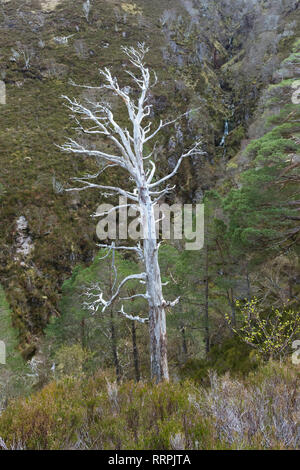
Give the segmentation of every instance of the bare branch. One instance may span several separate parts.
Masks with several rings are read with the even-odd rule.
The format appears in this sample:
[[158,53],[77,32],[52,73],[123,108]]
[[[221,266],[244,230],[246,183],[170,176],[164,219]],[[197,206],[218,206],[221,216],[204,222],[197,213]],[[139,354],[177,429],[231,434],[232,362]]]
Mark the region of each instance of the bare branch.
[[140,273],[142,274],[137,274],[129,275],[122,280],[113,296],[111,298],[108,302],[103,311],[110,305],[114,302],[119,295],[122,288],[126,283],[132,280],[146,280],[147,276],[146,273]]
[[204,152],[200,150],[199,145],[200,147],[201,142],[197,142],[192,149],[191,149],[187,152],[181,155],[175,167],[172,172],[158,181],[149,185],[149,188],[153,188],[158,186],[174,176],[177,172],[184,158],[186,158],[193,155],[202,155],[205,153]]
[[113,243],[112,245],[104,244],[97,244],[98,247],[107,249],[107,248],[111,250],[112,248],[115,250],[121,250],[132,251],[136,252],[141,259],[143,259],[143,251],[139,242],[135,247],[125,246],[117,246]]
[[72,180],[73,180],[86,185],[83,187],[77,188],[73,188],[65,189],[66,192],[75,191],[80,191],[85,190],[91,188],[95,188],[103,190],[112,191],[117,193],[127,198],[137,202],[138,201],[138,197],[131,193],[120,188],[111,186],[105,186],[94,183],[87,181],[82,178],[72,178]]
[[123,305],[121,309],[119,312],[120,313],[128,319],[133,321],[137,321],[141,323],[145,323],[149,321],[149,318],[142,318],[138,316],[135,316],[135,317],[126,313],[124,310]]
[[163,122],[162,120],[161,120],[159,125],[155,131],[149,136],[147,138],[145,141],[145,143],[151,140],[164,128],[176,123],[184,117],[190,114],[191,112],[199,110],[201,108],[195,108],[193,109],[188,111],[180,115],[176,118],[170,121]]
[[103,213],[96,213],[91,216],[95,218],[98,217],[102,217],[109,214],[122,208],[126,208],[131,207],[137,210],[138,210],[138,206],[134,204],[124,204],[116,206],[115,206],[110,209],[110,210],[102,212]]
[[136,298],[142,298],[148,300],[149,296],[147,294],[139,293],[140,294],[136,294],[126,297],[120,297],[120,300],[132,300]]
[[179,303],[181,297],[176,298],[174,301],[164,301],[164,306],[167,307],[173,307]]

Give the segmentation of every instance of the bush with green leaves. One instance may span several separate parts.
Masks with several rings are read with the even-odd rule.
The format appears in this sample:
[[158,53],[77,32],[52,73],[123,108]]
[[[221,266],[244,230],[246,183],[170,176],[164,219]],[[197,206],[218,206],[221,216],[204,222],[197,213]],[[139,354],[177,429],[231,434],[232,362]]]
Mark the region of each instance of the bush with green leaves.
[[[287,305],[282,308],[276,308],[272,307],[268,313],[257,299],[253,298],[243,304],[236,300],[236,305],[239,310],[239,325],[237,328],[233,327],[233,331],[239,336],[241,340],[256,350],[259,356],[265,359],[274,358],[278,359],[286,355],[291,353],[293,341],[300,337],[300,313]],[[229,325],[231,324],[231,317],[226,313],[226,318]]]

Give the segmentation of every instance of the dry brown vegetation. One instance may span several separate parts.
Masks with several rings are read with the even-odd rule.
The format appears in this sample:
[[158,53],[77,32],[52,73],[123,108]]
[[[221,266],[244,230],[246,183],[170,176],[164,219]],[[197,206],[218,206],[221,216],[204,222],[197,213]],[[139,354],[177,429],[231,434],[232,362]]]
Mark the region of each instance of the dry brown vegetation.
[[201,449],[296,449],[299,445],[299,407],[300,403],[298,370],[296,366],[271,362],[250,375],[244,380],[236,380],[227,375],[219,378],[215,373],[210,373],[210,386],[206,388],[198,387],[193,382],[152,384],[129,382],[119,385],[109,380],[101,373],[92,378],[80,381],[67,377],[59,382],[53,382],[32,397],[12,402],[0,418],[0,446],[4,449],[145,449],[159,450],[172,449],[176,450]]

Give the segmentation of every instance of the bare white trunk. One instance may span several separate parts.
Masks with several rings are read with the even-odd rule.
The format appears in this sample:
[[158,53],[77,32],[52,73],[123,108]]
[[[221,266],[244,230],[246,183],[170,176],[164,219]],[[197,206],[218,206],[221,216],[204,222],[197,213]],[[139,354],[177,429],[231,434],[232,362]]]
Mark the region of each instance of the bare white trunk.
[[160,269],[158,259],[158,246],[156,236],[156,226],[153,206],[147,185],[139,189],[139,203],[141,211],[141,219],[144,232],[144,253],[145,271],[147,274],[147,295],[149,307],[149,323],[150,345],[151,373],[152,378],[158,382],[169,379],[167,352],[166,316],[165,312]]

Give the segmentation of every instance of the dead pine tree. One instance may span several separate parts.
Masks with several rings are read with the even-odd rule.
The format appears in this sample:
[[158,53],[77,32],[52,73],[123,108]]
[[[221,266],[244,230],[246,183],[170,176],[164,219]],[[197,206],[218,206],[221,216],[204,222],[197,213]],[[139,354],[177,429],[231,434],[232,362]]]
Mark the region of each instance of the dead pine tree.
[[[163,128],[177,121],[178,119],[167,122],[160,121],[156,129],[152,129],[153,124],[150,120],[151,108],[149,101],[150,90],[157,82],[156,74],[152,75],[145,62],[145,56],[148,51],[144,44],[138,44],[137,48],[129,47],[122,47],[123,51],[136,71],[136,74],[129,70],[127,72],[140,92],[136,100],[128,88],[121,89],[117,78],[113,76],[108,68],[99,71],[104,83],[98,87],[83,86],[84,88],[105,90],[120,98],[122,104],[126,107],[130,124],[130,130],[119,125],[110,105],[106,101],[81,103],[76,99],[64,98],[78,126],[78,131],[87,136],[99,136],[110,140],[116,150],[114,154],[107,153],[88,144],[82,144],[70,138],[61,148],[64,151],[75,154],[89,156],[106,164],[98,174],[74,179],[80,186],[69,190],[84,190],[90,188],[95,188],[104,194],[111,193],[124,197],[129,202],[127,206],[139,211],[140,220],[143,231],[142,239],[134,247],[114,246],[116,250],[129,249],[136,252],[144,267],[144,272],[128,276],[121,281],[110,299],[104,299],[101,288],[91,304],[91,308],[106,310],[119,297],[122,287],[129,281],[136,279],[145,285],[146,292],[135,296],[143,297],[148,304],[149,314],[147,318],[136,317],[126,314],[123,306],[119,312],[126,317],[145,323],[149,321],[151,376],[157,382],[169,379],[167,355],[166,308],[174,306],[178,301],[168,302],[164,299],[158,255],[159,245],[156,235],[156,222],[154,208],[158,201],[173,189],[167,183],[177,172],[183,159],[196,154],[202,154],[199,141],[192,148],[180,156],[173,170],[168,174],[159,178],[156,177],[156,166],[153,159],[154,151],[146,155],[145,149]],[[116,186],[106,186],[97,182],[104,171],[117,166],[127,172],[131,183],[135,187],[132,191]],[[112,245],[99,245],[110,249]],[[119,204],[113,210],[121,209]]]

